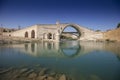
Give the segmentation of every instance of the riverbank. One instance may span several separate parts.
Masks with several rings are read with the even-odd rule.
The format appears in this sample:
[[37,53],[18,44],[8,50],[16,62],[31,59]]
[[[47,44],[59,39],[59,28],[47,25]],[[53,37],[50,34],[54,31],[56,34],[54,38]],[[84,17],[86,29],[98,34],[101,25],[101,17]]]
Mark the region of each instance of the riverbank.
[[[43,40],[31,38],[22,38],[18,37],[4,36],[0,36],[0,44],[10,44],[23,43],[37,42],[41,42]],[[120,42],[119,40],[115,40],[107,38],[100,40],[93,41],[95,40],[81,40],[81,42],[90,42],[88,41],[92,42],[90,41],[95,42]],[[72,39],[63,40],[65,39],[61,40],[61,41],[65,42],[63,41],[68,41]],[[51,41],[50,39],[49,41]]]

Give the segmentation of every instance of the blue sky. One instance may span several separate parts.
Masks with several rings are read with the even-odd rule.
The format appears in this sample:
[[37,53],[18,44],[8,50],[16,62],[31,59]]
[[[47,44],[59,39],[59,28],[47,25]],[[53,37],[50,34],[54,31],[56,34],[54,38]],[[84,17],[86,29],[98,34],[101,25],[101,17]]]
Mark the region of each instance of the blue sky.
[[120,1],[118,0],[0,0],[0,24],[2,24],[2,26],[9,28],[16,28],[19,26],[23,27],[22,28],[36,24],[54,24],[57,22],[55,21],[60,21],[60,23],[75,23],[88,28],[95,30],[103,30],[114,29],[120,21]]

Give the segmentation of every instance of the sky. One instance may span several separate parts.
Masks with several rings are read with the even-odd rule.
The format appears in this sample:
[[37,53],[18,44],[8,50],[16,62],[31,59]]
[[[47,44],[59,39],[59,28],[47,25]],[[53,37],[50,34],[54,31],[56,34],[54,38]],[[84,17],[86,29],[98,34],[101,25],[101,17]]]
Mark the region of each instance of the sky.
[[0,0],[0,26],[8,28],[18,28],[19,25],[22,28],[30,26],[37,24],[55,24],[57,20],[58,21],[61,23],[74,23],[87,28],[95,30],[100,30],[104,31],[110,29],[115,29],[118,23],[120,23],[120,0]]

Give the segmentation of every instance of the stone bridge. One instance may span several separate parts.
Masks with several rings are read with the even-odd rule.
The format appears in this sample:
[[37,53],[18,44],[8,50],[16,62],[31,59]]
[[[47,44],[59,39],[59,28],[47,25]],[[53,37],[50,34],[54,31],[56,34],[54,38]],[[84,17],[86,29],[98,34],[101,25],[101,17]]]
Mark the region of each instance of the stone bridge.
[[39,24],[28,27],[11,33],[10,32],[9,36],[18,37],[25,38],[29,38],[33,39],[32,38],[41,40],[46,41],[58,41],[58,42],[60,41],[60,37],[65,28],[69,27],[70,26],[76,29],[76,30],[79,34],[78,40],[95,40],[93,41],[97,40],[101,40],[103,37],[103,33],[101,32],[96,32],[87,28],[81,26],[77,24],[69,23],[62,23],[56,22],[56,24]]

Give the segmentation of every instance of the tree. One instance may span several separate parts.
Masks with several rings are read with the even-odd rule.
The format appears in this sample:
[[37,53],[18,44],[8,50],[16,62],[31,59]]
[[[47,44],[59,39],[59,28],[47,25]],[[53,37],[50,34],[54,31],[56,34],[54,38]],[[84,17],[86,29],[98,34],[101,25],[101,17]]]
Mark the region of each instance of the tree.
[[100,32],[102,30],[96,30],[96,32]]
[[117,28],[120,28],[120,23],[118,23]]

